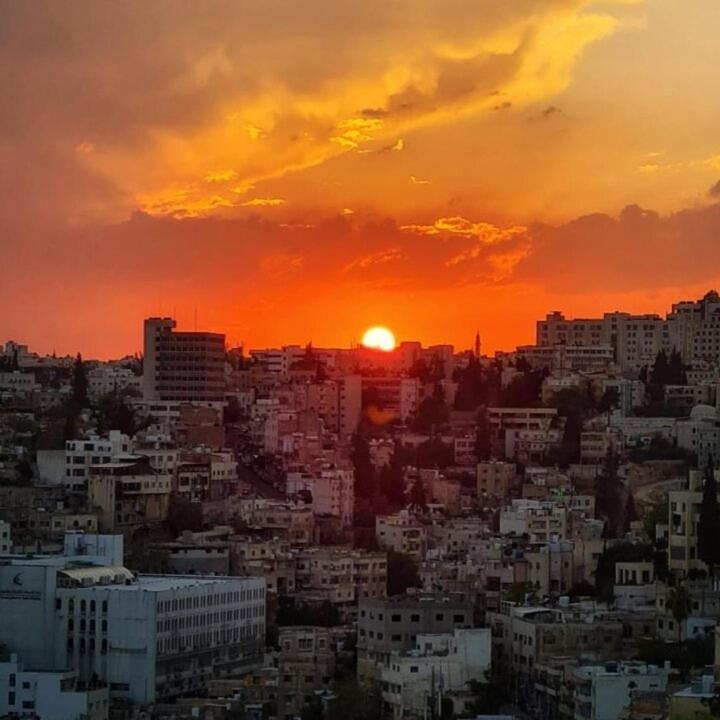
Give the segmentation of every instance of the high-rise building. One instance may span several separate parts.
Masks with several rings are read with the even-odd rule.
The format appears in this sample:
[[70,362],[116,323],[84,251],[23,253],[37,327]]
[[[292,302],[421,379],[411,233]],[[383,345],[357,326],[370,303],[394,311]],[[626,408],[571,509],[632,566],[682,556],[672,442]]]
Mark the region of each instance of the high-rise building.
[[204,332],[175,332],[176,322],[171,318],[160,318],[155,317],[144,320],[144,361],[143,394],[145,400],[209,403],[224,401],[225,392],[224,373],[225,351],[225,338],[223,334]]

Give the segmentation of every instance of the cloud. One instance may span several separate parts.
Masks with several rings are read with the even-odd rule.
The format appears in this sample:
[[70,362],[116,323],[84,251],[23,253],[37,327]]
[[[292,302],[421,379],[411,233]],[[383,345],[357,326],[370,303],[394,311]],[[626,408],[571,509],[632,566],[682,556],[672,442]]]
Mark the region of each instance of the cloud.
[[708,194],[712,197],[716,198],[720,198],[720,180],[719,180],[711,186],[708,191]]
[[543,110],[540,114],[542,118],[548,118],[554,115],[562,114],[562,110],[558,107],[554,105],[550,105]]
[[410,179],[411,183],[417,185],[426,185],[432,182],[428,179],[424,178],[419,178],[411,174]]
[[285,200],[281,198],[253,198],[240,204],[245,207],[276,207],[284,204]]
[[715,260],[717,253],[717,238],[720,234],[720,203],[705,207],[689,209],[663,216],[635,205],[629,205],[616,217],[603,214],[587,215],[556,227],[540,225],[530,228],[532,251],[515,267],[514,278],[519,281],[548,283],[556,292],[569,292],[583,294],[597,292],[625,292],[676,287],[716,281],[720,275]]
[[[78,222],[121,218],[139,207],[152,214],[191,215],[229,204],[210,202],[203,185],[233,181],[243,186],[272,181],[317,166],[348,152],[362,152],[372,141],[401,150],[409,132],[491,112],[499,103],[490,93],[498,90],[514,108],[549,101],[570,84],[576,64],[586,47],[613,32],[618,24],[610,4],[603,14],[588,10],[589,0],[526,0],[517,6],[492,0],[447,0],[403,0],[359,6],[350,0],[312,7],[299,0],[250,5],[229,0],[187,4],[180,13],[170,0],[99,5],[89,0],[79,0],[68,7],[49,0],[8,5],[0,29],[0,65],[14,69],[0,77],[0,93],[13,99],[0,112],[0,164],[20,170],[0,179],[0,193],[19,216]],[[74,149],[92,137],[93,153],[69,153],[63,143]],[[177,188],[183,188],[185,206],[181,206]],[[284,22],[276,21],[280,4]]]
[[212,171],[207,173],[203,178],[206,183],[222,183],[237,179],[237,172],[228,168],[227,170]]
[[473,237],[485,244],[493,244],[513,236],[527,232],[527,228],[520,226],[503,229],[489,223],[471,221],[463,217],[458,216],[454,217],[440,217],[430,225],[404,225],[401,229],[412,233],[424,235],[459,235],[465,237]]

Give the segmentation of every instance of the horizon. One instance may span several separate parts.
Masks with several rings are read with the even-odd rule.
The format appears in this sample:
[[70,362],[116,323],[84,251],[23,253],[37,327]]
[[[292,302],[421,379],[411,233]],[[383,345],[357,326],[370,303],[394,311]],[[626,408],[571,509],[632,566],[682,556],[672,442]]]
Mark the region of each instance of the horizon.
[[[85,352],[83,348],[60,350],[56,347],[48,349],[41,345],[35,345],[21,338],[7,337],[2,340],[2,346],[9,341],[28,346],[29,350],[45,356],[55,354],[60,357],[73,357],[80,353],[85,361],[96,361],[103,362],[142,354],[142,322],[148,317],[168,317],[175,320],[177,324],[176,329],[181,332],[215,332],[224,334],[227,350],[240,349],[249,355],[250,351],[295,346],[303,347],[309,344],[322,349],[352,349],[363,345],[362,336],[373,324],[358,329],[357,337],[350,340],[347,345],[340,343],[326,343],[318,342],[313,339],[287,340],[262,345],[248,342],[233,342],[232,336],[220,327],[206,327],[194,317],[192,321],[182,322],[174,315],[146,315],[140,322],[138,333],[139,343],[137,349],[123,351],[113,354],[100,355]],[[532,323],[532,329],[526,341],[512,343],[504,347],[488,347],[480,326],[470,333],[471,342],[465,346],[466,340],[454,342],[441,339],[433,340],[399,336],[393,327],[386,326],[395,335],[395,349],[405,342],[419,342],[423,348],[439,345],[452,345],[455,353],[460,353],[473,350],[475,333],[479,331],[483,356],[489,357],[498,353],[509,353],[524,345],[533,345],[536,341],[536,322],[557,311],[570,320],[582,320],[602,317],[605,313],[624,312],[634,315],[656,315],[662,318],[669,313],[673,304],[702,299],[706,294],[715,292],[714,288],[707,289],[694,297],[684,296],[672,299],[664,309],[645,310],[641,311],[626,307],[605,308],[594,314],[575,314],[561,308],[550,309],[538,315]]]

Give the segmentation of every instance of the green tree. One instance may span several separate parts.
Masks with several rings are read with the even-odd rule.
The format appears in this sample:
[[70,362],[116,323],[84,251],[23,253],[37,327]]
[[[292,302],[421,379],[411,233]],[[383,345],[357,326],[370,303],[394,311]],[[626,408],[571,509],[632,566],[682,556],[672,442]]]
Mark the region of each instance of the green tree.
[[90,406],[88,392],[88,383],[85,365],[79,352],[73,365],[72,382],[72,401],[77,411]]
[[625,489],[619,477],[618,471],[619,467],[619,459],[615,451],[609,448],[604,463],[595,481],[596,517],[605,521],[606,535],[613,538],[621,534],[624,523],[624,501]]
[[423,513],[427,511],[427,500],[424,486],[420,479],[416,479],[411,486],[408,496],[408,504],[411,509]]
[[486,406],[481,406],[477,415],[475,453],[478,462],[484,462],[490,460],[492,452],[492,443],[491,428],[488,411]]
[[714,568],[720,561],[720,510],[717,497],[717,485],[715,477],[714,464],[710,458],[705,474],[697,538],[698,542],[698,557],[708,565],[710,575],[714,575]]
[[392,509],[399,509],[405,505],[405,490],[404,467],[398,452],[394,452],[389,463],[381,469],[379,482],[380,488],[386,497],[388,502]]
[[676,623],[678,636],[678,646],[682,641],[682,626],[692,610],[692,604],[690,595],[687,589],[684,585],[678,585],[670,589],[667,599],[667,605]]
[[355,496],[360,499],[371,501],[374,497],[376,490],[375,471],[371,462],[368,441],[362,436],[356,433],[352,438],[352,449],[350,454],[350,458],[354,466],[355,478]]

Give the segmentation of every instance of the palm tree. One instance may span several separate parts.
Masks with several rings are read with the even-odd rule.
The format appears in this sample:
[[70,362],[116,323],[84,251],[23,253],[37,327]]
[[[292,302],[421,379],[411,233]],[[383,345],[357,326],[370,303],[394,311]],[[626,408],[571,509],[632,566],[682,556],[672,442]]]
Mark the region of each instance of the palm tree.
[[682,626],[684,622],[690,614],[692,607],[691,598],[687,589],[683,586],[676,586],[670,590],[667,599],[667,604],[677,625],[678,631],[678,646],[682,641]]

